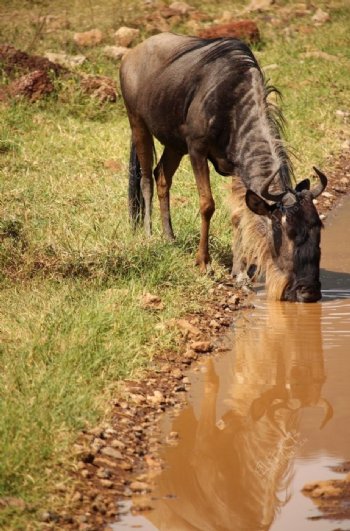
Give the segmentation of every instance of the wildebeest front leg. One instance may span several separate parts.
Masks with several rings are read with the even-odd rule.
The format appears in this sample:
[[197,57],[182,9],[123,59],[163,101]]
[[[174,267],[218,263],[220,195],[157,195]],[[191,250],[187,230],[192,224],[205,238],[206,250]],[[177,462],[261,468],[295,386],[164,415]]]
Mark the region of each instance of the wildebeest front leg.
[[206,156],[197,152],[192,151],[190,154],[190,158],[195,177],[199,195],[201,219],[201,227],[200,242],[196,258],[196,263],[199,267],[201,272],[206,272],[208,263],[210,261],[208,245],[208,240],[210,221],[215,209],[215,205],[211,190],[210,183],[209,169]]
[[172,227],[170,212],[170,205],[169,201],[170,195],[170,190],[172,183],[172,178],[180,163],[182,156],[170,148],[165,147],[161,158],[154,171],[154,175],[157,183],[157,190],[160,206],[161,216],[164,233],[168,239],[172,240],[175,238]]
[[132,122],[132,138],[135,145],[137,155],[140,163],[141,173],[141,189],[145,204],[145,211],[144,224],[146,233],[149,237],[152,231],[151,222],[153,191],[153,177],[152,173],[153,163],[153,153],[154,145],[152,136],[144,124],[139,122],[135,123]]

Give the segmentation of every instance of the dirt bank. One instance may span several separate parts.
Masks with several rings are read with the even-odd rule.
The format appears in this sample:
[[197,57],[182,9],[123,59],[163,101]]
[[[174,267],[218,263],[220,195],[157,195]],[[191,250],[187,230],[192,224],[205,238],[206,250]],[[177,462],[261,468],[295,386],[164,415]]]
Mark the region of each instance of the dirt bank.
[[[149,505],[141,495],[150,491],[150,486],[147,481],[150,472],[155,474],[163,467],[158,454],[161,443],[158,423],[163,413],[171,408],[179,410],[184,406],[189,385],[186,371],[200,357],[226,350],[222,340],[228,328],[233,327],[238,313],[251,305],[251,291],[246,287],[237,288],[228,275],[215,284],[208,294],[207,302],[201,311],[168,324],[179,329],[179,342],[177,350],[160,352],[154,361],[152,368],[142,375],[142,379],[125,381],[121,394],[112,405],[109,417],[102,425],[80,434],[73,449],[70,483],[58,486],[52,507],[39,516],[44,529],[73,529],[96,530],[105,529],[107,524],[118,519],[119,509],[118,501],[130,499],[132,495],[139,495],[136,509],[146,509]],[[324,217],[350,189],[350,152],[344,152],[334,161],[328,161],[327,165],[329,180],[327,191],[317,202],[318,210]],[[177,433],[170,433],[168,443],[176,443]]]

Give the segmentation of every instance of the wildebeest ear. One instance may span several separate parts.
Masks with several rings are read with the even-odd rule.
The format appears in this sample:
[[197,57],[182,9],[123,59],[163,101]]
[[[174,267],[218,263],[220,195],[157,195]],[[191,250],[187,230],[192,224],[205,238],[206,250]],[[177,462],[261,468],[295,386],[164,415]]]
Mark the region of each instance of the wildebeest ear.
[[254,192],[251,190],[247,190],[245,198],[246,204],[249,209],[253,212],[259,215],[263,215],[267,216],[270,215],[273,208],[267,202]]
[[300,182],[296,185],[295,190],[297,192],[301,192],[304,190],[309,190],[310,188],[310,180],[307,178]]

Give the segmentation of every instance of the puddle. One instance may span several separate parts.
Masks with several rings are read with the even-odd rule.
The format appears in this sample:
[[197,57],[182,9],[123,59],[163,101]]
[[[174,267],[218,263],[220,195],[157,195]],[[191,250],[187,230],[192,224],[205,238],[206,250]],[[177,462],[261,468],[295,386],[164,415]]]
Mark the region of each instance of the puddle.
[[[320,514],[312,501],[300,492],[305,483],[344,476],[328,468],[350,459],[350,248],[347,235],[350,225],[350,198],[346,198],[342,207],[330,216],[322,241],[322,276],[323,302],[315,305],[267,302],[262,293],[257,296],[255,309],[241,315],[232,337],[228,338],[229,350],[220,357],[205,359],[197,371],[190,374],[192,383],[188,407],[171,421],[171,430],[179,433],[179,443],[175,446],[166,446],[161,453],[166,467],[157,478],[151,502],[154,509],[137,516],[127,515],[112,529],[130,529],[178,531],[257,531],[261,530],[284,531],[327,531],[350,528],[350,520],[341,522],[309,519]],[[170,418],[165,416],[164,425],[169,428]]]

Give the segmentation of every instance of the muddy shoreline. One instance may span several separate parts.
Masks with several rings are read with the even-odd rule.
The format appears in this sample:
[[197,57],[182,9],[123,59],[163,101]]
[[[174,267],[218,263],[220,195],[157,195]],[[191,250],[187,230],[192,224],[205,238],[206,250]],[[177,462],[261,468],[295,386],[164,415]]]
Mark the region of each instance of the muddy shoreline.
[[[243,286],[238,289],[229,275],[219,280],[210,291],[206,304],[201,311],[174,322],[173,326],[178,328],[181,336],[178,348],[174,351],[162,351],[154,360],[151,368],[143,374],[142,380],[128,380],[124,382],[122,394],[113,402],[108,420],[101,425],[80,434],[73,449],[71,469],[69,473],[71,480],[69,487],[61,488],[54,494],[54,509],[49,509],[39,515],[42,529],[68,529],[95,530],[108,529],[108,523],[117,521],[121,508],[118,502],[135,498],[134,510],[144,510],[149,508],[149,501],[143,495],[150,492],[149,476],[158,473],[162,467],[159,450],[162,443],[176,444],[177,433],[171,432],[167,441],[161,440],[159,421],[165,411],[178,411],[184,407],[190,384],[185,372],[201,357],[227,350],[222,340],[228,329],[234,328],[235,320],[240,312],[252,307],[250,290]],[[317,208],[324,219],[327,212],[337,206],[343,196],[350,192],[350,153],[344,152],[333,162],[327,163],[329,181],[326,193],[317,199]]]

